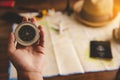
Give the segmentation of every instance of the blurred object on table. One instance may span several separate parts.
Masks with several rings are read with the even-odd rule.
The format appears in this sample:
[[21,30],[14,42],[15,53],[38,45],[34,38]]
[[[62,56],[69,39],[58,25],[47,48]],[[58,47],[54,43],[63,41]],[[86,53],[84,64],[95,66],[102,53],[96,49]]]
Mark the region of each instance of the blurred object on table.
[[113,38],[114,38],[116,42],[120,43],[120,26],[117,28],[113,29]]
[[84,2],[84,0],[80,0],[78,1],[74,4],[73,8],[77,14],[78,13],[82,10],[82,9]]
[[114,4],[116,9],[119,11],[120,11],[120,0],[114,0]]
[[0,7],[5,7],[9,8],[14,7],[15,3],[15,0],[0,0]]
[[63,13],[66,13],[69,17],[73,12],[73,10],[70,4],[70,0],[67,0],[65,10],[64,8]]
[[119,68],[117,73],[116,76],[115,80],[120,80],[120,68]]
[[[84,24],[88,25],[92,27],[100,27],[108,24],[114,20],[114,19],[117,15],[117,13],[116,8],[115,10],[113,3],[114,5],[114,1],[112,0],[87,0],[84,1],[84,0],[79,0],[81,1],[76,2],[74,9],[76,16],[75,14],[76,19]],[[85,2],[83,2],[83,5],[82,2],[83,1]],[[80,11],[77,10],[79,9]],[[82,10],[81,8],[82,6]]]
[[13,12],[7,12],[5,13],[1,16],[1,19],[7,22],[12,24],[15,23],[21,23],[23,19],[24,18],[17,13]]
[[48,12],[48,10],[41,10],[39,11],[37,16],[34,17],[38,20],[39,20],[46,16],[47,16]]

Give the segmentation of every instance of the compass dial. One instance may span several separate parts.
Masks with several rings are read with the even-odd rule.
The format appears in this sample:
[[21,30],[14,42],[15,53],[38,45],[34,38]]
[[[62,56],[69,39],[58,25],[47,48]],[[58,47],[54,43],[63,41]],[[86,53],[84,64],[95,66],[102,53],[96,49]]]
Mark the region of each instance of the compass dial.
[[32,41],[34,38],[36,34],[34,28],[32,28],[32,27],[28,25],[23,25],[25,26],[21,27],[18,33],[18,34],[21,39],[21,40],[26,41]]

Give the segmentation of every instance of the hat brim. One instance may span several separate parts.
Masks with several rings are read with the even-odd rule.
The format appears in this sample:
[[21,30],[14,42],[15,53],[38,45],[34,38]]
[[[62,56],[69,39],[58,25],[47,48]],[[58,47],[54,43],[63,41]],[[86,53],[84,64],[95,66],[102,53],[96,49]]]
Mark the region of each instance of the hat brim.
[[[80,22],[91,27],[101,27],[111,23],[116,17],[118,15],[118,10],[116,8],[113,9],[113,16],[109,20],[106,20],[106,21],[100,21],[100,22],[92,22],[92,21],[88,21],[86,20],[81,16],[80,12],[81,10],[78,12],[78,10],[76,10],[77,8],[74,8],[74,12],[76,13],[74,15],[75,17]],[[82,5],[82,4],[81,4]],[[82,6],[81,7],[82,7]]]

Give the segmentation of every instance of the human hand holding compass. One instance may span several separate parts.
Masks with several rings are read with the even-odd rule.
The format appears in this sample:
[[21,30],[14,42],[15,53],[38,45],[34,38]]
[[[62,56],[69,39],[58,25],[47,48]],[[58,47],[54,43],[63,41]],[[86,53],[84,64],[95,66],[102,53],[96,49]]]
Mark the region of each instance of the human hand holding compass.
[[[42,71],[44,60],[43,61],[44,57],[44,35],[43,30],[41,26],[38,26],[39,31],[40,29],[39,33],[39,37],[40,36],[38,40],[33,44],[28,46],[24,46],[20,48],[16,48],[15,43],[15,34],[11,33],[8,45],[8,55],[9,57],[16,69],[18,74],[18,80],[43,80],[42,75]],[[21,36],[21,40],[22,39],[26,41],[29,40],[33,37],[35,36],[32,36],[29,38],[24,39],[24,36]],[[31,33],[25,33],[26,35],[27,36],[31,34]],[[34,23],[34,19],[31,19],[31,22]],[[18,33],[22,34],[25,32],[20,32]],[[25,20],[26,21],[27,21],[26,17]],[[26,28],[25,31],[27,30]],[[32,30],[31,28],[30,30]],[[33,33],[35,32],[31,32]]]

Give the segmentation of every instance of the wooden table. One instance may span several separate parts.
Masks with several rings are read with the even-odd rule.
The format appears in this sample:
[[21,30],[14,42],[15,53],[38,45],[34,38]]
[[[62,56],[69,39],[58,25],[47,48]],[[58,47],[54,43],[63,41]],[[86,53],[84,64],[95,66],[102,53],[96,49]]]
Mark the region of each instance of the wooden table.
[[[7,80],[8,78],[8,65],[9,67],[8,62],[9,60],[7,54],[7,47],[9,35],[11,31],[11,24],[9,24],[9,23],[2,20],[0,20],[0,80]],[[64,76],[57,76],[48,78],[44,78],[44,80],[114,80],[116,75],[117,70],[113,70],[115,71],[110,71],[94,72],[82,74],[76,74]],[[50,0],[45,0],[47,1],[45,2],[47,3],[41,4],[41,6],[37,4],[38,5],[31,4],[26,6],[31,8],[37,7],[36,8],[38,9],[51,8],[54,6],[51,4],[49,4]],[[52,1],[51,3],[53,2],[54,5],[57,10],[63,10],[63,9],[65,6],[65,2],[66,1],[62,2],[64,0],[59,1],[61,0],[58,0],[59,5],[58,6],[55,4],[55,0],[51,0]],[[10,9],[9,7],[9,9],[5,8],[0,8],[0,15],[4,14],[7,11],[22,12],[24,11],[22,11],[18,10],[15,8]],[[18,8],[18,6],[21,6],[19,3],[16,3]],[[76,0],[71,0],[72,1],[72,5]],[[26,5],[22,4],[22,6],[24,6]]]

